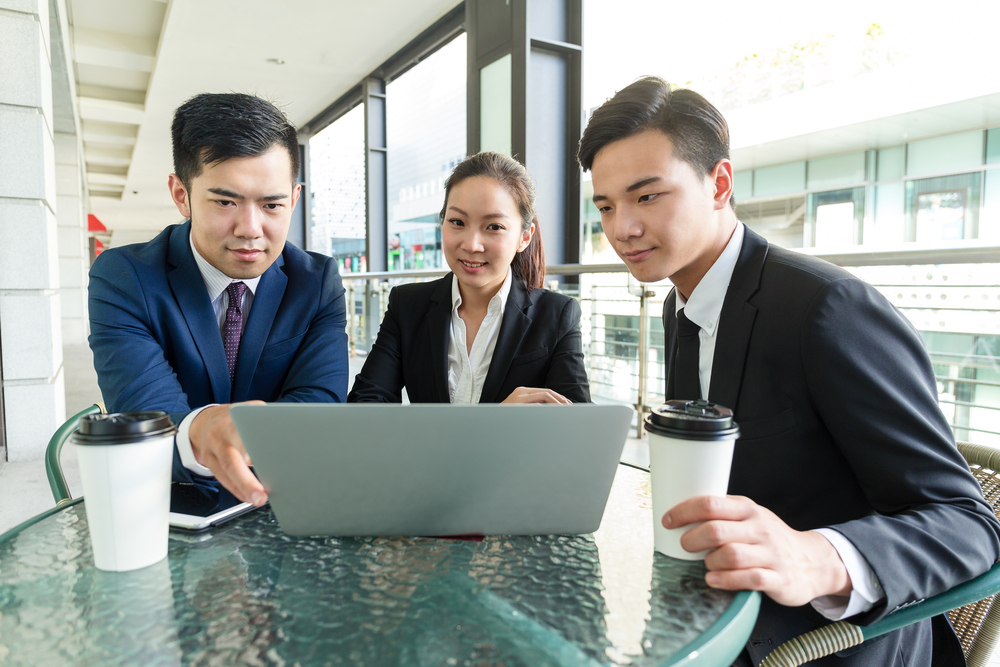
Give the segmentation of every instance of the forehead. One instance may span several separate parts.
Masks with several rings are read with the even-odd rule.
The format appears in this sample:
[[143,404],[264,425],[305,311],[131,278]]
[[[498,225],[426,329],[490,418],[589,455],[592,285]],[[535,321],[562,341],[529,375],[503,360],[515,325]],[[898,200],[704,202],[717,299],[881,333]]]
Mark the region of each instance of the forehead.
[[272,184],[282,182],[290,185],[292,180],[291,169],[291,160],[287,151],[281,145],[276,145],[263,154],[249,157],[235,157],[208,165],[203,165],[201,173],[194,180],[206,184],[227,181],[254,182]]
[[663,179],[678,179],[695,175],[692,166],[675,156],[673,144],[667,135],[657,130],[647,130],[609,144],[596,153],[591,170],[596,195],[627,189],[631,185],[641,180],[656,177]]
[[474,176],[463,180],[451,187],[448,198],[448,206],[456,205],[468,211],[473,210],[479,211],[485,209],[511,208],[516,211],[517,205],[512,194],[501,183],[487,176]]

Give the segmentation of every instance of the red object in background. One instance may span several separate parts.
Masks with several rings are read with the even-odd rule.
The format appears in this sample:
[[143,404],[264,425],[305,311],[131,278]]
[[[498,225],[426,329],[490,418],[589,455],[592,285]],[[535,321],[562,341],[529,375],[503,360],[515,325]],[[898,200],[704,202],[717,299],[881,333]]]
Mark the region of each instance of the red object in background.
[[92,214],[88,214],[88,232],[106,232],[108,231],[106,227],[96,216]]
[[100,240],[94,239],[94,247],[95,251],[94,253],[95,257],[99,255],[105,249],[103,244]]

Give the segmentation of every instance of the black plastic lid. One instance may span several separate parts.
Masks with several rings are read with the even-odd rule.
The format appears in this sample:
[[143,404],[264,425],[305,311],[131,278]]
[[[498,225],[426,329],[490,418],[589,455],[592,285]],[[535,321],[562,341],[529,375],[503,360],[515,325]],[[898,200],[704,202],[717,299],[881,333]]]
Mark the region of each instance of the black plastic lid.
[[78,445],[103,445],[126,444],[173,434],[177,428],[165,411],[136,411],[132,412],[88,415],[81,418],[77,430],[72,434],[71,442]]
[[739,427],[733,420],[732,410],[703,400],[692,401],[672,400],[652,410],[645,420],[647,430],[663,436],[692,440],[721,440],[739,437]]

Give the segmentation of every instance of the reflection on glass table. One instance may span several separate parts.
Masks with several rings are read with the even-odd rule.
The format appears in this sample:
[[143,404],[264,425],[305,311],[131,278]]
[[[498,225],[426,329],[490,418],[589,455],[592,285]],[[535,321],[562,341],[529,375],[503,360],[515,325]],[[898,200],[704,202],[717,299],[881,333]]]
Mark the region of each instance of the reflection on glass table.
[[272,665],[728,665],[746,640],[760,607],[758,594],[717,591],[705,586],[703,564],[675,561],[653,552],[648,472],[620,465],[600,530],[588,536],[488,537],[480,541],[421,538],[297,538],[284,535],[267,507],[201,535],[172,533],[167,561],[131,573],[107,573],[94,569],[83,503],[77,502],[51,511],[5,535],[0,544],[0,660],[3,664]]

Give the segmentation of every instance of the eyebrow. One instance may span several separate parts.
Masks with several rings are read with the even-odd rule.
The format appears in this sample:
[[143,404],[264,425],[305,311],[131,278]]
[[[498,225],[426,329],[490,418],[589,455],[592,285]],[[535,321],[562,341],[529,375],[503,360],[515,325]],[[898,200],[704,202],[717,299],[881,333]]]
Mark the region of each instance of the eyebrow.
[[[244,200],[244,196],[236,192],[222,188],[209,188],[208,192],[221,196],[233,199]],[[274,194],[261,197],[259,201],[269,202],[282,200],[288,198],[288,194]]]
[[[506,214],[501,212],[491,213],[481,216],[485,219],[501,218],[506,219],[509,217]],[[460,208],[453,205],[449,205],[447,210],[453,210],[457,212],[462,215],[469,216],[469,214]]]
[[[661,180],[661,178],[657,176],[653,176],[638,181],[626,188],[626,192],[629,193]],[[595,193],[592,199],[595,202],[607,200],[610,199],[605,195]]]

